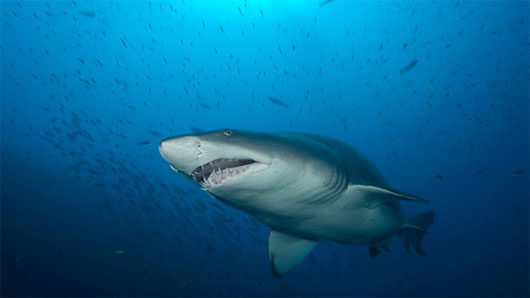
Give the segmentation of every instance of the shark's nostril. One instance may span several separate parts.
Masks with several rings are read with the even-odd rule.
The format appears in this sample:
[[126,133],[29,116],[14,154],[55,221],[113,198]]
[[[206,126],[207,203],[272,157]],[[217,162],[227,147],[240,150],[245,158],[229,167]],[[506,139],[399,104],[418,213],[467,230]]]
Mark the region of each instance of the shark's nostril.
[[200,141],[197,145],[197,150],[198,148],[197,155],[199,157],[201,157],[203,153],[202,150]]

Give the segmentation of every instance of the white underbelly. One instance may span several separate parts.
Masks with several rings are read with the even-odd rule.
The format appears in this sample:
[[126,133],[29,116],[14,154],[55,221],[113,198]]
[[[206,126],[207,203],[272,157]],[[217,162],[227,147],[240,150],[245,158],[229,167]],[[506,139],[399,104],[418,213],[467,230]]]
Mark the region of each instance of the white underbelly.
[[274,229],[305,238],[312,239],[322,239],[346,243],[363,244],[387,238],[402,229],[404,219],[399,202],[381,202],[377,204],[370,204],[370,208],[364,206],[362,197],[354,191],[346,191],[338,193],[325,189],[311,192],[307,190],[304,184],[297,188],[283,189],[255,194],[250,198],[229,201],[232,206],[247,212]]
[[398,232],[401,228],[403,224],[403,216],[399,206],[384,203],[376,208],[371,209],[365,208],[355,208],[349,209],[332,206],[328,206],[312,210],[301,210],[280,216],[276,214],[266,214],[268,213],[255,214],[256,217],[275,229],[306,238],[315,239],[322,239],[345,243],[360,244],[364,244],[379,240],[384,239]]

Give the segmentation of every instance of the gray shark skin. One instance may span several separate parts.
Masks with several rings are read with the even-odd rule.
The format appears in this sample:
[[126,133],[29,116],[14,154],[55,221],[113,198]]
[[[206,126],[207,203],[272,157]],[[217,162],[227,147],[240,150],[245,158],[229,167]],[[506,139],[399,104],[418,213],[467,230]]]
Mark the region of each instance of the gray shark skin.
[[272,228],[269,238],[269,257],[273,274],[279,278],[299,263],[310,253],[319,240],[327,240],[349,244],[368,244],[370,256],[374,257],[384,250],[388,250],[388,244],[394,236],[399,236],[409,253],[412,249],[421,255],[425,255],[421,242],[434,217],[434,212],[428,212],[406,220],[399,201],[422,202],[426,200],[394,190],[372,164],[359,152],[345,143],[323,136],[292,132],[272,134],[237,130],[220,130],[210,132],[174,137],[163,140],[159,147],[161,155],[175,171],[190,178],[216,198],[233,207],[245,211]]

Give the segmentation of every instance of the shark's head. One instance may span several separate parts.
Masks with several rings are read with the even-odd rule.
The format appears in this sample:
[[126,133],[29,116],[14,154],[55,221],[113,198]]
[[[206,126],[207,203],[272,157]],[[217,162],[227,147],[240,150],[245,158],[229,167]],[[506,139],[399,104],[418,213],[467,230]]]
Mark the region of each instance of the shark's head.
[[208,190],[213,190],[220,187],[236,184],[248,183],[250,176],[254,176],[270,168],[272,158],[265,150],[255,147],[252,138],[243,133],[228,129],[195,135],[187,135],[169,138],[162,141],[159,148],[161,154],[174,170],[191,178]]
[[162,141],[159,148],[161,154],[174,170],[192,179],[206,190],[217,197],[229,200],[242,200],[249,197],[258,198],[266,193],[270,195],[271,191],[286,190],[295,187],[298,182],[307,172],[311,172],[313,177],[318,174],[325,175],[334,169],[310,169],[315,164],[304,162],[309,156],[300,155],[300,150],[285,137],[268,134],[227,129],[193,135],[187,135],[169,138]]

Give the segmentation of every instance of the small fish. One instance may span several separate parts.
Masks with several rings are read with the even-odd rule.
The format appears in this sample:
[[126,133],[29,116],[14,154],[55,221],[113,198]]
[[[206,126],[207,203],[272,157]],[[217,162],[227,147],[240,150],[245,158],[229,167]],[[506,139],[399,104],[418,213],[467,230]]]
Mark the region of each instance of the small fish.
[[278,99],[274,97],[268,97],[268,100],[272,103],[283,107],[288,108],[288,105],[282,101],[281,101]]
[[477,176],[482,174],[486,172],[487,172],[487,167],[483,166],[483,167],[479,169],[474,171],[472,174],[473,176]]
[[80,14],[87,17],[94,17],[97,15],[92,11],[82,10],[84,11],[79,11]]
[[206,109],[210,109],[211,107],[211,106],[201,101],[198,101],[199,105],[203,108]]
[[190,129],[192,132],[197,134],[205,132],[204,131],[204,130],[194,127],[190,127]]
[[124,37],[120,37],[120,40],[123,46],[126,47],[127,47],[127,45],[126,38]]
[[143,141],[139,141],[138,144],[138,145],[143,146],[145,146],[150,145],[150,141],[146,140],[141,140]]
[[320,2],[319,6],[320,4],[320,8],[321,7],[325,5],[329,4],[335,1],[336,0],[327,0]]
[[162,136],[159,132],[152,130],[148,130],[150,129],[146,130],[147,133],[151,135],[156,137],[160,137]]
[[516,169],[511,172],[511,176],[519,177],[520,176],[525,176],[526,174],[525,170],[521,169]]
[[418,64],[419,60],[417,59],[413,59],[413,60],[401,69],[400,68],[400,73],[404,73],[410,71],[412,69]]
[[115,250],[114,249],[113,254],[117,255],[121,255],[125,253],[125,251],[123,250]]

